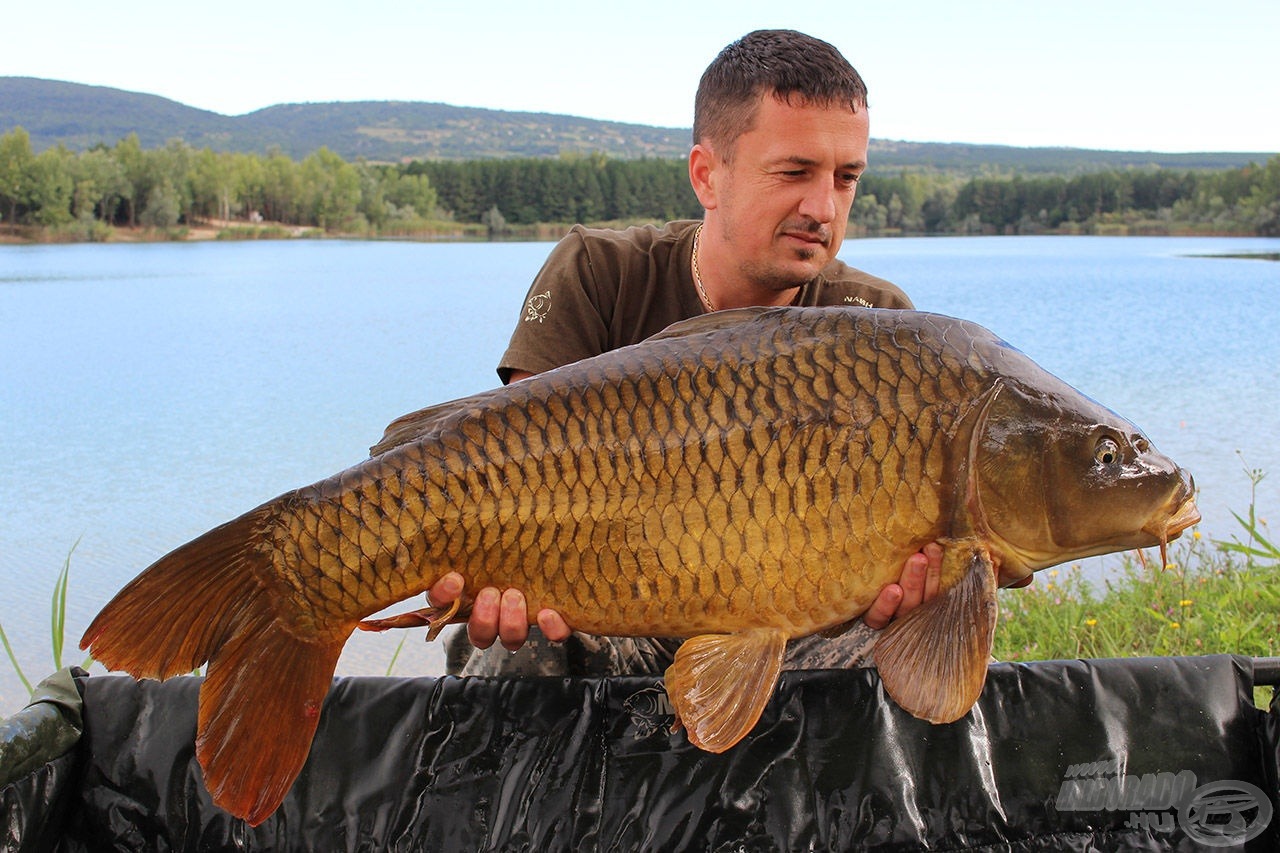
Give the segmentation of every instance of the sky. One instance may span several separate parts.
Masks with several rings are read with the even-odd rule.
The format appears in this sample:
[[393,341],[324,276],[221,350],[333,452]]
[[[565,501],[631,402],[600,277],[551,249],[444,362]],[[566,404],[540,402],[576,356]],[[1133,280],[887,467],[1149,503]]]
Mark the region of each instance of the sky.
[[232,116],[280,103],[373,100],[425,101],[508,110],[556,113],[667,127],[691,127],[693,97],[700,74],[722,47],[754,28],[795,28],[833,43],[861,73],[869,87],[873,139],[1150,151],[1280,151],[1280,0],[1059,0],[947,0],[812,0],[794,5],[783,0],[652,0],[643,3],[458,0],[224,0],[214,3],[80,0],[40,3],[0,0],[0,76],[41,77],[149,93]]

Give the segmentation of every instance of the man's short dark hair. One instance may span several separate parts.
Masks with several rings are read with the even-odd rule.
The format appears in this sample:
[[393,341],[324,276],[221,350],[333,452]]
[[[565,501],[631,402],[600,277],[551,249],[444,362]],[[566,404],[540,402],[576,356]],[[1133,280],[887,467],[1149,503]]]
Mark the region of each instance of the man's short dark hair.
[[795,97],[802,103],[826,107],[842,104],[854,112],[867,107],[867,89],[858,73],[836,48],[824,41],[792,30],[759,30],[750,33],[724,48],[703,73],[695,99],[693,138],[695,143],[707,144],[722,157],[727,156],[737,138],[750,129],[761,94],[769,93],[790,104]]

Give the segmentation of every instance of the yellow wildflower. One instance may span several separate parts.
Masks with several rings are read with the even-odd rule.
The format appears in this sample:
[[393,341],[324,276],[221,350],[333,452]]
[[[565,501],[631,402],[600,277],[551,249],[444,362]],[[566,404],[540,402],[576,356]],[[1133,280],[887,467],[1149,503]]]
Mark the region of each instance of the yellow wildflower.
[[1181,624],[1178,622],[1172,622],[1170,627],[1176,630],[1181,628]]
[[1190,607],[1194,602],[1190,599],[1183,599],[1179,601],[1179,607],[1185,608]]
[[1097,625],[1098,621],[1096,618],[1085,619],[1085,625],[1089,627],[1093,627]]

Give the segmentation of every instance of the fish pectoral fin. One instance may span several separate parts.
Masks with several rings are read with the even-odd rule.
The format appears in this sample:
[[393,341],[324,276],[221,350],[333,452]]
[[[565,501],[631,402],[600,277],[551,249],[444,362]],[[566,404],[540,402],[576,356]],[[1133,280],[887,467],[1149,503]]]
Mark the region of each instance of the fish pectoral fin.
[[786,632],[772,628],[756,628],[733,634],[695,636],[685,641],[678,650],[674,661],[665,674],[666,689],[676,713],[677,722],[686,728],[690,742],[702,749],[716,753],[725,751],[742,739],[756,724],[773,692],[781,669],[787,638]]
[[469,617],[471,610],[470,602],[463,608],[461,597],[456,599],[448,607],[429,607],[384,618],[363,620],[357,624],[358,628],[365,631],[379,632],[391,629],[428,626],[427,642],[434,640],[447,625],[465,623]]
[[888,625],[874,648],[874,662],[888,694],[898,705],[916,717],[935,723],[950,723],[965,715],[975,705],[984,685],[992,647],[997,614],[995,570],[988,553],[983,548],[954,554],[947,552],[943,558],[969,561],[958,583],[938,597]]

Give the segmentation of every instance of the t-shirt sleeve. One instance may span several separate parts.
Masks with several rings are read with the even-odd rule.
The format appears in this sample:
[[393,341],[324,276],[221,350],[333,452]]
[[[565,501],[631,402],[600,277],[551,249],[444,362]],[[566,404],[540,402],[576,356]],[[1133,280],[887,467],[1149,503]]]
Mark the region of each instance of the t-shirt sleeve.
[[594,268],[581,231],[576,227],[556,245],[528,291],[508,346],[497,367],[499,378],[506,384],[512,372],[518,370],[539,373],[605,352],[608,347],[608,315],[613,306],[602,303],[610,297],[598,287],[598,276],[603,272]]

